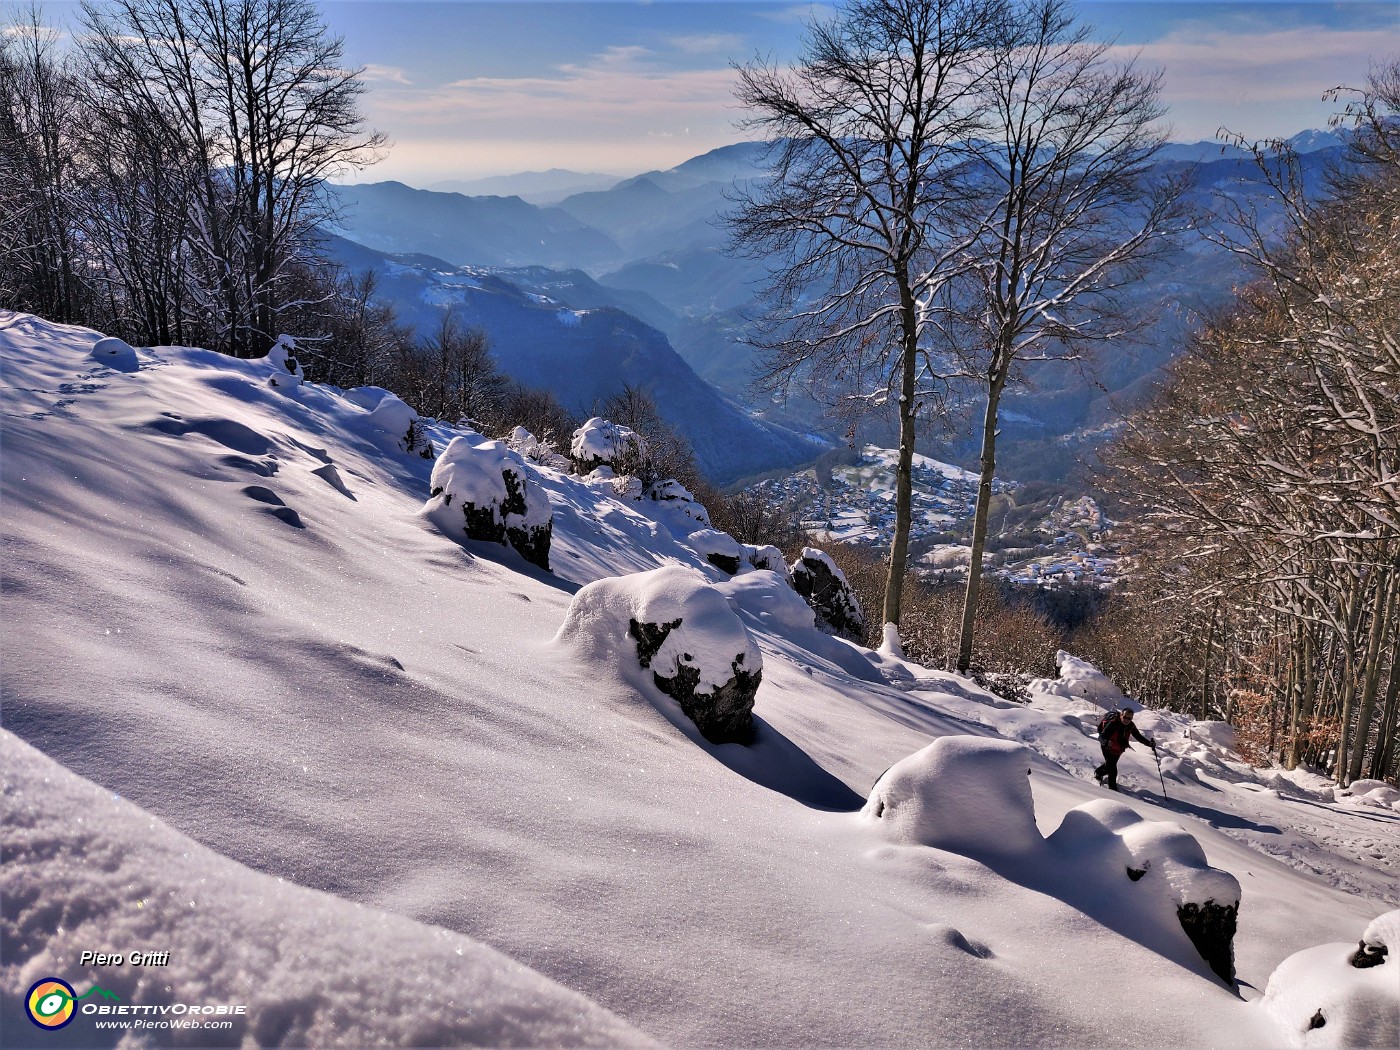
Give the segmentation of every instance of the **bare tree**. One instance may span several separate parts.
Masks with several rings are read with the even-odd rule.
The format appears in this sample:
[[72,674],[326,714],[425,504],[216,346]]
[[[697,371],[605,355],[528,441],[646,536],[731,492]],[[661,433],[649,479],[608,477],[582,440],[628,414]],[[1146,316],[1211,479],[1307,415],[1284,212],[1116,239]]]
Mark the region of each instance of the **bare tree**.
[[830,21],[809,24],[801,59],[791,71],[757,60],[739,70],[738,100],[751,114],[742,125],[771,142],[772,179],[756,182],[740,195],[729,225],[737,248],[767,257],[774,272],[758,344],[767,354],[765,382],[774,388],[805,380],[814,386],[844,386],[876,403],[896,405],[901,443],[896,471],[896,523],[883,604],[883,623],[899,625],[911,519],[913,454],[919,415],[938,394],[937,322],[945,291],[975,234],[968,231],[965,143],[979,129],[988,51],[1006,14],[1001,0],[855,0]]
[[375,160],[384,137],[364,130],[359,113],[360,71],[344,67],[342,41],[330,35],[311,0],[114,0],[109,4],[85,3],[86,48],[101,80],[139,101],[140,135],[156,137],[189,157],[195,210],[186,232],[190,249],[189,265],[200,310],[212,320],[215,347],[242,355],[261,352],[277,334],[279,312],[292,305],[287,289],[294,267],[313,256],[317,224],[325,218],[324,180]]
[[73,215],[73,195],[75,188],[73,137],[78,121],[78,95],[71,61],[57,53],[57,34],[42,23],[37,6],[19,15],[10,26],[0,27],[0,300],[31,307],[54,319],[69,322],[83,320],[85,294]]
[[970,145],[991,205],[968,263],[976,279],[964,304],[971,319],[965,345],[985,395],[979,486],[957,664],[964,673],[970,668],[995,465],[1000,400],[1024,362],[1072,359],[1084,343],[1121,337],[1130,326],[1114,309],[1115,292],[1139,275],[1146,259],[1178,219],[1176,187],[1149,184],[1150,168],[1166,133],[1155,125],[1164,110],[1158,99],[1158,76],[1110,62],[1107,44],[1092,41],[1090,28],[1077,23],[1065,0],[1030,0],[1005,22],[992,71],[980,84],[989,99],[988,133]]

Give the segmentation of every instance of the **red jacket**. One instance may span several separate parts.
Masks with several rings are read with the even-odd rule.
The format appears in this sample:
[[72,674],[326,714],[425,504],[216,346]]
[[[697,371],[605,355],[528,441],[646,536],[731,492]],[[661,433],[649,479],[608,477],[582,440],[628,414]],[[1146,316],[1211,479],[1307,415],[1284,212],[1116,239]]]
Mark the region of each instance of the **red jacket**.
[[1130,736],[1147,746],[1152,746],[1152,742],[1143,736],[1133,722],[1124,721],[1120,715],[1114,719],[1100,732],[1101,746],[1105,754],[1120,755],[1130,747]]

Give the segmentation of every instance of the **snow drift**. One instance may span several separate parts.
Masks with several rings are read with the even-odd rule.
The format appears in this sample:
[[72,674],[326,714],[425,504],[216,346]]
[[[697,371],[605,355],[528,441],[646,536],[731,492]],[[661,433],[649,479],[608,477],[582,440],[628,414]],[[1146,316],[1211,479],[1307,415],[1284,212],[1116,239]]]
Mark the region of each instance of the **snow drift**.
[[[0,766],[4,771],[4,863],[0,868],[5,957],[0,968],[3,1043],[9,1046],[117,1041],[117,1033],[95,1033],[94,1016],[79,1013],[63,1032],[39,1036],[18,1004],[27,988],[42,976],[61,975],[74,985],[99,984],[126,1005],[243,1004],[231,1031],[169,1030],[125,1033],[127,1039],[158,1039],[161,1045],[436,1046],[650,1045],[640,1033],[596,1005],[468,937],[364,907],[248,870],[180,835],[141,809],[65,770],[8,732],[0,731]],[[167,951],[176,966],[75,968],[81,950]]]

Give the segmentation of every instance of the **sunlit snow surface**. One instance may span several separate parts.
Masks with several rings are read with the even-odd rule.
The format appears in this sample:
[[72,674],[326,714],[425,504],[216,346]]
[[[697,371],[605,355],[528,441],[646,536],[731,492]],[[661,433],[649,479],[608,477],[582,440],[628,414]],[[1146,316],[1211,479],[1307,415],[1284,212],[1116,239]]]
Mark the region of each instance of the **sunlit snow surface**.
[[[1355,942],[1374,917],[1396,906],[1400,813],[1376,791],[1338,799],[1319,777],[1249,770],[1211,725],[1143,711],[1139,725],[1162,743],[1166,803],[1151,754],[1136,746],[1121,763],[1122,796],[1095,787],[1094,703],[1039,688],[1028,705],[1010,705],[959,679],[870,654],[816,631],[767,572],[720,586],[763,650],[754,746],[705,744],[634,669],[551,643],[580,584],[678,563],[720,584],[728,578],[634,502],[535,467],[555,514],[550,575],[498,545],[456,544],[422,516],[432,462],[408,451],[351,399],[315,385],[268,385],[275,366],[182,349],[139,349],[134,372],[91,357],[98,334],[1,313],[5,729],[124,803],[71,811],[95,791],[6,740],[5,878],[30,826],[44,826],[53,844],[24,869],[34,905],[5,893],[0,998],[7,1036],[24,990],[50,973],[83,987],[112,974],[77,964],[79,950],[171,950],[165,982],[256,1003],[270,1042],[452,1041],[512,1020],[523,1042],[621,1041],[617,1019],[660,1042],[690,1046],[1278,1046],[1297,1034],[1257,1000],[1280,961],[1318,945]],[[1100,900],[1066,871],[890,841],[856,811],[883,770],[946,735],[1001,737],[1027,745],[1035,822],[1048,837],[1071,809],[1108,796],[1150,821],[1178,822],[1243,891],[1236,953],[1243,999],[1157,937],[1164,927],[1129,895]],[[355,954],[366,940],[451,990],[427,1022],[402,976],[369,1018],[351,1019],[345,999],[382,972]],[[127,925],[145,890],[137,861],[159,893],[187,885],[201,910],[198,936],[231,946],[228,968],[189,946],[197,928],[172,913]],[[299,1006],[275,999],[279,967],[255,962],[308,943]],[[282,914],[310,909],[316,930],[276,929]],[[213,851],[170,861],[182,834]],[[278,885],[264,875],[367,906],[365,910]],[[427,423],[426,434],[440,450],[459,432]],[[431,965],[446,944],[464,947],[463,961]],[[529,970],[593,1000],[591,1011]],[[522,1015],[511,1008],[529,988],[541,989]],[[509,969],[484,944],[531,969]],[[456,990],[472,989],[469,1018]]]

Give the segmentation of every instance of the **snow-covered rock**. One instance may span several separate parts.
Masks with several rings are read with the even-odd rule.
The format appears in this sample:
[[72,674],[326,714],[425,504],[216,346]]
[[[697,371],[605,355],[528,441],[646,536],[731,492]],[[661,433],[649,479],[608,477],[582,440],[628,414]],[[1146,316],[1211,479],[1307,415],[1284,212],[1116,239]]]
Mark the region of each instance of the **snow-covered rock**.
[[661,479],[646,488],[646,497],[659,505],[651,510],[669,528],[673,535],[681,538],[697,530],[709,528],[711,521],[708,511],[684,485],[674,479]]
[[744,561],[744,548],[727,533],[712,529],[700,529],[686,536],[685,542],[699,553],[710,563],[731,576],[738,573]]
[[790,582],[789,568],[780,549],[772,545],[746,545],[744,547],[746,561],[755,569],[774,572]]
[[1089,662],[1059,649],[1054,657],[1058,675],[1056,679],[1034,679],[1029,686],[1030,692],[1042,692],[1070,699],[1079,699],[1109,711],[1116,707],[1127,707],[1137,710],[1141,709],[1139,704],[1125,698],[1121,690],[1110,678]]
[[[0,1042],[7,1046],[115,1045],[120,1033],[97,1031],[96,1022],[120,1019],[98,1014],[94,999],[80,1006],[62,1032],[40,1034],[19,1005],[36,979],[60,974],[82,992],[98,983],[121,1004],[149,1019],[163,1008],[185,1021],[187,1004],[223,1004],[232,1027],[225,1032],[129,1030],[121,1045],[219,1045],[366,1046],[649,1045],[647,1038],[597,1005],[467,936],[354,903],[249,869],[180,834],[146,811],[69,771],[8,732],[0,731],[5,819],[0,834],[5,861],[0,870],[5,958],[0,963]],[[132,965],[81,967],[81,951],[167,951],[170,965],[156,969]]]
[[711,743],[749,742],[753,730],[751,712],[762,674],[762,657],[757,645],[722,593],[710,585],[697,570],[673,566],[590,583],[576,594],[556,639],[592,657],[626,650],[662,692],[673,698]]
[[119,371],[132,372],[139,370],[139,362],[136,350],[123,340],[115,337],[104,337],[97,340],[90,353],[91,357],[102,364]]
[[401,450],[419,454],[428,459],[433,457],[432,442],[424,436],[421,421],[416,411],[395,394],[383,388],[370,386],[354,388],[345,392],[344,398],[369,413],[369,424],[375,429],[396,439]]
[[[1123,876],[1174,909],[1176,918],[1201,957],[1221,979],[1233,985],[1235,974],[1233,945],[1241,896],[1240,884],[1233,875],[1210,865],[1197,839],[1176,824],[1163,821],[1146,821],[1126,804],[1110,800],[1095,800],[1069,811],[1049,842],[1063,853],[1082,851],[1082,862],[1121,866]],[[1122,856],[1112,846],[1109,834],[1121,844]],[[1093,846],[1085,852],[1085,842]]]
[[816,613],[819,624],[836,634],[858,641],[864,635],[866,620],[855,592],[842,571],[825,552],[806,546],[790,568],[791,579],[797,592],[811,604]]
[[1308,1048],[1393,1047],[1400,1045],[1400,909],[1381,914],[1367,926],[1357,948],[1348,943],[1325,944],[1296,953],[1283,961],[1272,973],[1260,1005],[1283,1027],[1288,1046]]
[[1351,803],[1388,808],[1400,808],[1400,790],[1385,782],[1371,779],[1359,779],[1352,782],[1346,789],[1337,791],[1336,796],[1338,801],[1345,799]]
[[[756,617],[772,631],[799,638],[815,630],[815,612],[788,584],[785,564],[781,573],[763,569],[739,575],[713,586],[725,595],[736,610]],[[824,640],[834,645],[842,644],[827,636],[822,636]]]
[[631,428],[594,416],[573,432],[570,448],[570,455],[576,474],[587,475],[601,466],[610,466],[622,473],[631,472],[626,469],[628,464],[634,464],[646,454],[645,440]]
[[448,535],[460,535],[464,530],[467,538],[510,545],[528,561],[548,571],[553,516],[548,497],[525,462],[503,442],[487,441],[475,444],[466,437],[454,437],[434,466],[430,482],[430,499],[424,510]]
[[1018,856],[1029,862],[1044,849],[1044,841],[1037,828],[1028,776],[1033,756],[1024,745],[1001,739],[965,736],[944,736],[892,766],[877,781],[861,814],[878,824],[883,835],[897,843],[926,845],[972,856]]

